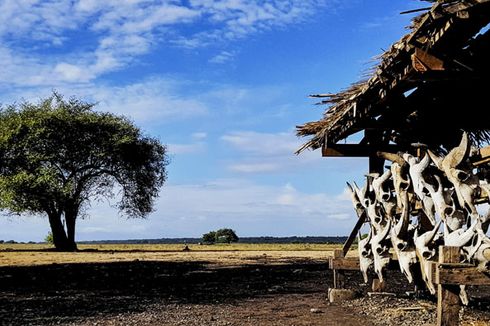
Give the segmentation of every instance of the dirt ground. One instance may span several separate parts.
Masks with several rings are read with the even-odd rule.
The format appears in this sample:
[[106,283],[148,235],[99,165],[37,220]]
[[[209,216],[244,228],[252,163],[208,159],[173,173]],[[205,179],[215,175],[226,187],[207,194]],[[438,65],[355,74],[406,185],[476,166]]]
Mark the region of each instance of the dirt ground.
[[[361,285],[360,273],[354,272],[346,274],[346,284],[356,289],[360,295],[358,299],[340,304],[329,304],[326,298],[327,289],[332,286],[332,273],[327,268],[326,259],[292,258],[288,260],[284,257],[278,265],[273,259],[258,259],[253,263],[247,262],[240,265],[219,264],[203,260],[182,262],[136,260],[123,262],[53,264],[29,266],[0,266],[0,325],[326,325],[363,325],[431,325],[435,319],[435,304],[430,298],[420,299],[407,298],[405,292],[412,289],[403,280],[400,272],[389,272],[387,291],[395,293],[394,296],[367,296],[368,286]],[[490,292],[485,289],[470,289],[472,306],[461,311],[463,325],[490,325],[490,314],[488,310]]]

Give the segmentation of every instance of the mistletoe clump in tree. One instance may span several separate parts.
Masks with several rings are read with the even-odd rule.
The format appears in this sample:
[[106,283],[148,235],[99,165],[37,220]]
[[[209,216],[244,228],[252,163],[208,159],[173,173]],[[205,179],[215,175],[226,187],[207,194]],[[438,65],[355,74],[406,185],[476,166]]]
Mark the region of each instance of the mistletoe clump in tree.
[[128,216],[144,218],[151,212],[160,188],[166,180],[166,168],[168,161],[166,147],[157,140],[143,135],[138,127],[125,117],[94,111],[94,105],[75,98],[65,100],[60,94],[55,93],[50,97],[35,104],[26,102],[19,105],[12,105],[0,109],[0,209],[11,214],[47,215],[51,229],[54,246],[61,251],[73,251],[77,249],[75,239],[75,229],[77,217],[83,216],[84,209],[90,200],[103,197],[113,198],[115,185],[121,192],[121,199],[116,206]]

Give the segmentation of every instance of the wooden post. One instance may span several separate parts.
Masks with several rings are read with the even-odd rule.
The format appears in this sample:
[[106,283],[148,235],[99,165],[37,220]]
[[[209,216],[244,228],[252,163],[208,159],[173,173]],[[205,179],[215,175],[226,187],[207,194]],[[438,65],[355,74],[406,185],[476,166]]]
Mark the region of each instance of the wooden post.
[[[344,279],[344,274],[342,270],[333,269],[334,283],[334,288],[343,288],[345,284]],[[342,249],[335,249],[333,253],[333,259],[345,258],[344,257],[344,253]]]
[[[437,301],[437,326],[452,326],[459,325],[459,318],[460,302],[459,295],[460,289],[458,285],[438,284]],[[439,246],[439,263],[460,263],[459,247]]]
[[347,254],[359,231],[366,220],[366,214],[364,208],[363,208],[361,212],[357,211],[356,212],[358,216],[358,218],[357,222],[343,246],[343,252],[344,256],[347,255]]

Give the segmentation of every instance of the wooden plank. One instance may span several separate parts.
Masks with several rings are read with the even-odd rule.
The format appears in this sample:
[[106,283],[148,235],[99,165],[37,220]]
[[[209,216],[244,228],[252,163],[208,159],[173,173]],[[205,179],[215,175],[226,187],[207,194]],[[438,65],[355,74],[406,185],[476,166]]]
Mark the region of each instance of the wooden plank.
[[[459,325],[459,318],[460,302],[459,295],[460,289],[458,285],[438,284],[438,290],[437,294],[438,298],[437,307],[437,326],[454,326]],[[460,258],[459,251],[459,247],[439,246],[439,263],[458,263]]]
[[466,264],[462,264],[454,265],[449,268],[443,266],[439,265],[436,271],[435,280],[436,283],[440,284],[461,285],[459,284],[468,285],[490,285],[490,276],[480,271],[473,265]]
[[345,257],[345,255],[343,251],[344,250],[338,249],[334,249],[333,253],[333,257],[334,259],[343,258]]
[[483,147],[478,150],[478,154],[474,155],[469,158],[473,165],[476,166],[490,162],[490,146],[485,146],[487,147]]
[[331,258],[330,268],[336,270],[360,270],[360,266],[359,259],[357,258],[333,258],[332,260]]
[[444,71],[444,62],[438,58],[419,48],[415,48],[415,52],[411,56],[412,61],[412,65],[415,70],[419,72],[434,71]]

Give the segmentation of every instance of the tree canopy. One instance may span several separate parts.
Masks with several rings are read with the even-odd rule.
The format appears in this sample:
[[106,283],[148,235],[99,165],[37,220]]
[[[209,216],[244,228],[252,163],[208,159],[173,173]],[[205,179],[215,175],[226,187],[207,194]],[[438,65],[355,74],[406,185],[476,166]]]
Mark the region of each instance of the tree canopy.
[[55,92],[51,97],[42,100],[36,104],[29,103],[15,104],[0,109],[0,209],[13,214],[28,214],[47,215],[49,220],[56,248],[60,250],[76,250],[75,235],[75,222],[90,200],[103,197],[114,198],[114,188],[120,189],[120,200],[117,205],[120,211],[130,217],[144,218],[151,212],[160,188],[166,180],[166,167],[168,163],[167,150],[157,139],[146,136],[127,118],[110,113],[93,111],[94,105],[75,98],[65,99]]

